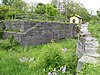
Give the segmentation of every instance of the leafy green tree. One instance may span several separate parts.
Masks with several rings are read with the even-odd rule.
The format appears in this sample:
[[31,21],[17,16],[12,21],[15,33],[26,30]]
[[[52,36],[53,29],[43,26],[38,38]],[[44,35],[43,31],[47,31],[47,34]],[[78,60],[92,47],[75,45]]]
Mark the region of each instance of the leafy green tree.
[[46,13],[45,8],[46,10],[46,5],[42,3],[38,3],[36,7],[35,12],[37,14],[41,14],[42,15]]
[[[68,19],[71,15],[72,14],[76,14],[81,16],[81,18],[82,16],[85,21],[89,21],[90,19],[90,15],[87,10],[82,3],[78,3],[78,2],[72,0],[68,0],[68,2],[66,6],[67,6],[66,10],[67,8],[67,13]],[[64,6],[64,8],[65,8],[65,7]]]
[[82,20],[89,21],[90,19],[90,14],[89,14],[87,9],[81,4],[79,3],[77,6],[76,4],[75,13],[79,15],[84,19]]
[[2,3],[5,5],[7,5],[11,6],[14,0],[2,0]]
[[12,11],[14,10],[10,7],[8,12],[6,14],[6,18],[4,19],[14,19],[15,17],[16,11]]
[[[14,0],[11,7],[10,11],[7,13],[8,17],[10,17],[11,20],[12,17],[12,15],[14,19],[16,15],[25,15],[25,17],[27,16],[25,14],[28,12],[28,7],[27,3],[26,3],[22,0]],[[21,17],[20,16],[20,18],[21,18]]]
[[2,3],[4,4],[0,5],[0,13],[1,11],[0,18],[3,19],[10,19],[14,18],[16,14],[22,14],[28,12],[28,7],[27,3],[26,3],[22,0],[2,0]]
[[100,18],[100,7],[98,11],[97,9],[97,16],[99,16]]
[[10,7],[5,5],[0,5],[0,19],[5,19],[6,17],[7,12],[8,12]]
[[47,17],[52,16],[57,16],[57,11],[58,13],[57,8],[53,7],[51,4],[47,4],[46,7],[46,15]]
[[20,13],[25,12],[27,9],[27,4],[22,0],[14,0],[12,4],[12,9],[17,12]]

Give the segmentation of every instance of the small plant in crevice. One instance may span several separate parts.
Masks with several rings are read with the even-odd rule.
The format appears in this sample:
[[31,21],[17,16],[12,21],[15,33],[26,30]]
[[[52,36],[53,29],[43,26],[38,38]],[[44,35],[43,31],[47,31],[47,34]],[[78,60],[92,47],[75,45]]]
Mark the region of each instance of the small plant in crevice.
[[7,36],[9,37],[5,40],[0,40],[0,47],[3,49],[7,50],[7,51],[18,45],[18,42],[15,40],[13,35],[9,35],[11,36]]

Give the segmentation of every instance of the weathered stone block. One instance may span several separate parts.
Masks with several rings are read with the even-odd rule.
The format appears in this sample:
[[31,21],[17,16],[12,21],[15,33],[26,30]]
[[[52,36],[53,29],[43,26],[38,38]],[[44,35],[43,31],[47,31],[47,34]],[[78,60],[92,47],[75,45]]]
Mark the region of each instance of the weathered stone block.
[[79,37],[77,45],[76,54],[79,59],[78,62],[77,67],[77,71],[80,71],[82,69],[83,63],[98,63],[98,59],[96,59],[100,56],[99,55],[97,52],[99,45],[98,41],[97,40],[97,39],[93,38],[95,37],[92,37],[91,33],[88,32],[88,25],[86,24],[82,24],[81,27],[81,29],[79,33]]

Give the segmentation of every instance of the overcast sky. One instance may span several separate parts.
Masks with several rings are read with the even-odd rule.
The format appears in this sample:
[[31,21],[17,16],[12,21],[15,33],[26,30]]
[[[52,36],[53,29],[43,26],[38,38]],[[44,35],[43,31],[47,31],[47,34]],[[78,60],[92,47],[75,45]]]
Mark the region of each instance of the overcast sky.
[[75,0],[82,3],[83,3],[85,7],[89,10],[92,10],[97,11],[100,7],[100,0]]

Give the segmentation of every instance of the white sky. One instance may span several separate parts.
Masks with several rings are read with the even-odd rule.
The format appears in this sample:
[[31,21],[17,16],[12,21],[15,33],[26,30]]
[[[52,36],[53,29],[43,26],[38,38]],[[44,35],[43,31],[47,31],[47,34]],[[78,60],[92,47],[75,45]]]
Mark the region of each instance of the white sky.
[[38,2],[46,4],[47,3],[49,3],[53,0],[24,0],[29,3],[31,2],[35,2],[38,3]]
[[75,0],[77,1],[84,4],[85,7],[89,10],[93,10],[94,12],[93,11],[94,15],[96,12],[100,7],[100,0]]

